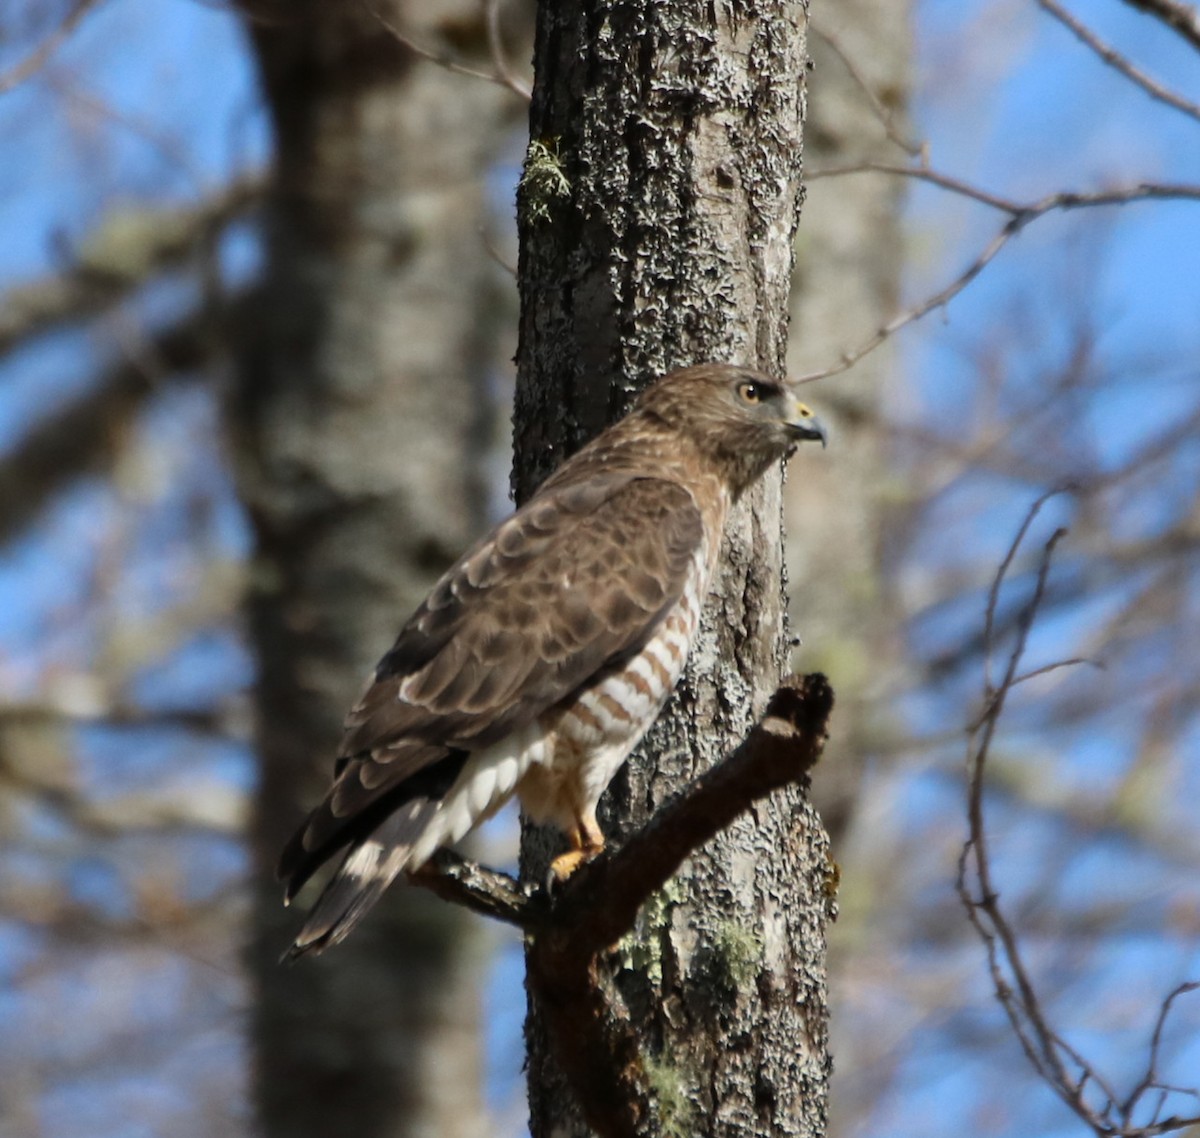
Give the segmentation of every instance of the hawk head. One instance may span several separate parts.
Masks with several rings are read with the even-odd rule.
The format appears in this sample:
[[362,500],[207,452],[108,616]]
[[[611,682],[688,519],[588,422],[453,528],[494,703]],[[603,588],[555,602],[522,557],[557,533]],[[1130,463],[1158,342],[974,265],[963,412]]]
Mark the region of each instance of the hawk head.
[[637,408],[694,441],[702,452],[722,469],[736,497],[772,464],[791,454],[802,440],[819,440],[824,447],[827,437],[824,427],[788,384],[747,367],[709,363],[672,372],[647,389],[638,400]]

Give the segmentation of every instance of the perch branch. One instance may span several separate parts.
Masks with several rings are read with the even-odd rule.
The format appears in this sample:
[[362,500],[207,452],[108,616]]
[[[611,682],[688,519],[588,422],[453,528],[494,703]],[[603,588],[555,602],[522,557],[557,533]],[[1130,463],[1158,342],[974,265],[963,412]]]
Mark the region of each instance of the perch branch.
[[896,124],[897,112],[886,105],[838,37],[831,31],[813,20],[810,15],[809,30],[823,42],[841,63],[852,80],[865,97],[874,115],[880,123],[888,138],[912,157],[924,161],[927,153],[927,143],[909,136]]
[[603,1138],[636,1138],[655,1111],[645,1079],[638,1042],[622,1006],[610,991],[601,963],[602,954],[632,928],[640,906],[669,880],[685,858],[716,835],[756,801],[789,784],[803,783],[822,752],[834,696],[824,675],[787,678],[771,699],[764,717],[730,755],[661,808],[648,824],[614,853],[605,854],[580,868],[565,884],[549,895],[542,889],[530,891],[510,877],[468,863],[450,853],[439,854],[430,867],[410,879],[446,899],[524,929],[531,937],[528,959],[529,984],[542,1006],[560,1065],[576,1095],[588,1124]]

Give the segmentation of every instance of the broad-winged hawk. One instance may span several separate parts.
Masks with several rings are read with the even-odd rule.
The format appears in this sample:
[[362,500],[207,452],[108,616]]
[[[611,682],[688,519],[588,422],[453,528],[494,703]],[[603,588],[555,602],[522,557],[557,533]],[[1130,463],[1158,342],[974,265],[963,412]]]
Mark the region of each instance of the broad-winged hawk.
[[643,391],[629,414],[565,462],[528,502],[471,549],[443,575],[379,664],[365,693],[348,715],[332,787],[283,851],[279,868],[289,900],[319,866],[340,853],[341,861],[292,947],[293,955],[341,941],[399,873],[420,868],[439,847],[456,842],[516,793],[527,816],[562,828],[571,847],[552,867],[561,877],[604,846],[594,812],[602,792],[657,716],[681,675],[713,572],[729,505],[800,440],[825,438],[823,428],[787,386],[748,368],[711,364],[674,371]]

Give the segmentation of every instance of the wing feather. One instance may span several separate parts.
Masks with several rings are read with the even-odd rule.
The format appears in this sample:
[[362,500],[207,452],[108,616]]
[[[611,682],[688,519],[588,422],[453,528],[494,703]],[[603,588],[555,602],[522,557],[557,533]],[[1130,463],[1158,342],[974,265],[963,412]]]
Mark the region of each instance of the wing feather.
[[445,768],[446,759],[488,746],[527,724],[601,673],[639,651],[683,593],[693,560],[705,537],[703,513],[687,488],[669,479],[626,473],[591,473],[578,482],[554,482],[468,552],[439,580],[377,667],[372,683],[347,717],[335,785],[283,853],[279,869],[292,892],[333,852],[379,825],[381,816],[428,792],[424,771]]

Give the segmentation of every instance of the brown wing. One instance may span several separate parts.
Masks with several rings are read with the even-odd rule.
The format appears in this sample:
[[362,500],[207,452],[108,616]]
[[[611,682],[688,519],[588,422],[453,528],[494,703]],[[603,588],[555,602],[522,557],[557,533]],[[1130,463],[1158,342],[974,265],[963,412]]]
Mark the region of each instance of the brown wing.
[[614,473],[589,477],[585,482],[549,486],[471,550],[442,577],[377,667],[374,681],[347,718],[335,785],[282,855],[279,874],[292,878],[290,894],[319,863],[356,834],[359,816],[373,825],[415,793],[445,792],[467,753],[498,741],[570,695],[598,673],[638,652],[682,594],[691,563],[704,538],[702,513],[686,487],[661,479]]

